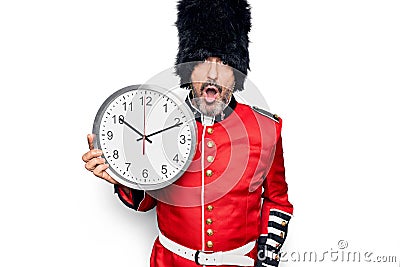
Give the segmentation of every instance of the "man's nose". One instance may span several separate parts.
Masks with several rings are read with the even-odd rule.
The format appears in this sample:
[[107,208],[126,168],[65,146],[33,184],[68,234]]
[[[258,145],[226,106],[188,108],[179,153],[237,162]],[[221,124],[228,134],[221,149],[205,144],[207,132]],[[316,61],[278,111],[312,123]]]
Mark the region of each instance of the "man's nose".
[[209,63],[208,78],[209,80],[213,80],[213,81],[217,80],[218,76],[218,72],[217,65],[215,62],[211,62]]

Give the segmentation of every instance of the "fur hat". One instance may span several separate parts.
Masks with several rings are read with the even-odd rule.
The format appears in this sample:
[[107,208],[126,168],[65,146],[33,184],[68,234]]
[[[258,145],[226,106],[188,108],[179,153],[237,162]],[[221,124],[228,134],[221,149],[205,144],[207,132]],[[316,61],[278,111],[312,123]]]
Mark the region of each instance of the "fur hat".
[[248,34],[251,27],[251,18],[250,7],[247,0],[179,0],[177,5],[178,13],[176,24],[178,30],[179,42],[179,50],[176,59],[176,73],[180,76],[182,88],[190,81],[191,72],[193,71],[194,65],[189,66],[181,63],[198,61],[202,61],[211,56],[219,58],[235,69],[235,90],[242,90],[245,77],[249,68]]

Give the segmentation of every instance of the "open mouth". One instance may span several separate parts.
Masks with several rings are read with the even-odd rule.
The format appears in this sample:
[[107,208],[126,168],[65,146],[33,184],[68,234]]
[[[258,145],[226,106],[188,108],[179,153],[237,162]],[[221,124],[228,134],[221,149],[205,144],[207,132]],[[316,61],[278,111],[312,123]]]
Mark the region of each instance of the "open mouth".
[[207,103],[211,103],[215,102],[218,97],[220,93],[219,87],[218,89],[217,86],[213,85],[207,85],[203,90],[203,96],[205,99]]

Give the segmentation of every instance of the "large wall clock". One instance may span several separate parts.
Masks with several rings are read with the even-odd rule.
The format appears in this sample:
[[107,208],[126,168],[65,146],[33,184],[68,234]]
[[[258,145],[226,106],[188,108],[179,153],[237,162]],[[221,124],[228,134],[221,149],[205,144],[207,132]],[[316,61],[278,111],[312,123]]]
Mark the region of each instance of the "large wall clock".
[[106,170],[115,180],[131,188],[145,190],[153,190],[165,187],[177,180],[185,171],[193,158],[196,147],[197,135],[196,123],[193,113],[184,101],[170,91],[157,86],[144,84],[126,87],[112,94],[101,106],[97,113],[93,127],[93,132],[96,136],[95,141],[95,147],[103,151],[103,156],[110,167]]

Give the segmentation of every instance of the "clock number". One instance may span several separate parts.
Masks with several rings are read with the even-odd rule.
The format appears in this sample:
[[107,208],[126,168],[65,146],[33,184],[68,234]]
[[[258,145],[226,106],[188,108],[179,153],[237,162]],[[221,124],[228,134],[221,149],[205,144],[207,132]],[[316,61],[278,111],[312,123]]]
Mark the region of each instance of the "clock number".
[[147,169],[143,169],[142,174],[143,178],[147,178],[148,176],[148,170]]
[[180,135],[181,141],[180,139],[180,144],[185,144],[186,142],[186,136],[184,135]]
[[113,132],[111,131],[109,131],[107,132],[108,140],[112,140],[113,138]]
[[129,171],[129,169],[131,165],[132,164],[128,162],[124,163],[127,165],[126,170],[127,171]]
[[[152,97],[151,96],[147,96],[146,99],[147,103],[146,101],[146,106],[152,106],[151,101],[152,101]],[[144,105],[145,100],[143,96],[139,98],[141,99],[141,105]]]
[[179,161],[178,154],[176,154],[173,159],[173,162],[174,160],[177,164]]
[[163,105],[165,109],[164,108],[166,114],[167,112],[167,103]]
[[151,106],[152,104],[151,105],[152,97],[148,96],[147,95],[146,100],[147,100],[149,101],[145,104],[148,106]]
[[167,174],[167,165],[162,165],[161,172],[163,174]]
[[174,124],[179,124],[180,123],[180,119],[179,118],[175,118],[173,119],[177,122]]
[[134,111],[133,110],[132,102],[128,104],[125,102],[123,103],[124,107],[124,110],[127,111],[127,105],[129,107],[130,111]]
[[118,150],[114,150],[113,153],[113,157],[114,159],[118,159],[119,157],[119,155]]
[[[121,114],[118,118],[118,122],[121,124],[123,124],[124,120],[124,116],[122,115]],[[114,124],[116,124],[116,115],[115,115],[111,117],[113,118],[114,121]]]

